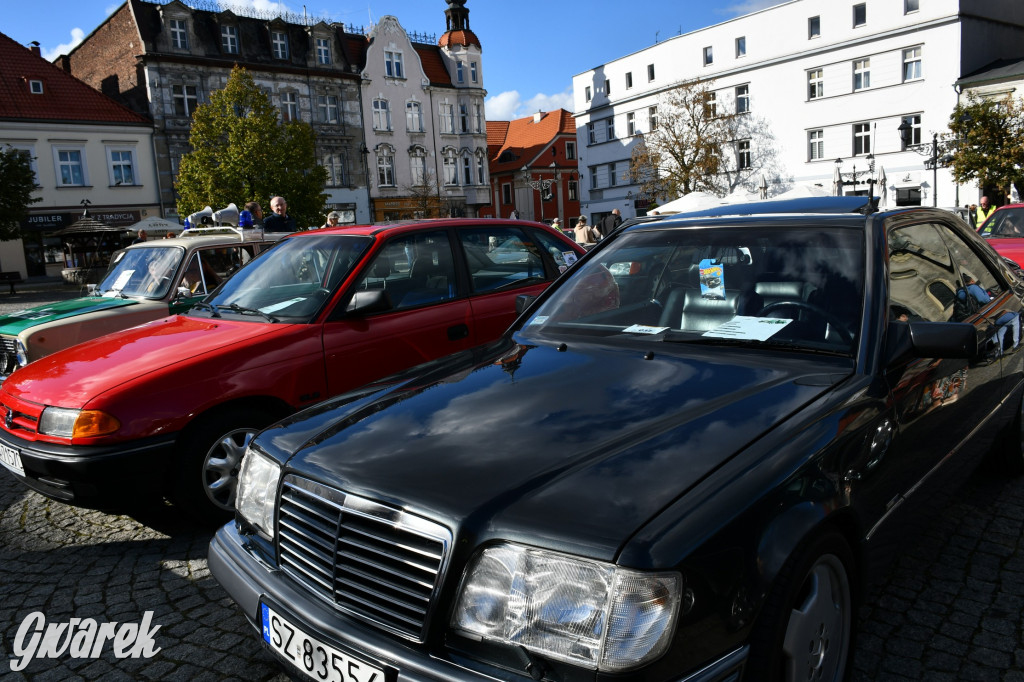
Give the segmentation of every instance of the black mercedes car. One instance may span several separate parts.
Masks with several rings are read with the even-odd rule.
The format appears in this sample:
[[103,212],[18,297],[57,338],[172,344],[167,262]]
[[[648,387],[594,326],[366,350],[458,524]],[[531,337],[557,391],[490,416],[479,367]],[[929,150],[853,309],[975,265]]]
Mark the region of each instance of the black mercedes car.
[[[266,430],[252,442],[240,474],[236,521],[218,531],[210,547],[210,569],[285,666],[315,679],[354,682],[417,680],[591,681],[842,680],[850,669],[855,608],[871,579],[980,461],[1014,476],[1023,472],[1022,425],[1021,285],[997,255],[953,213],[930,209],[875,210],[864,198],[837,198],[816,203],[731,208],[744,214],[673,218],[627,226],[602,242],[531,305],[499,342],[458,354],[316,406]],[[701,268],[720,266],[722,297],[701,296]]]

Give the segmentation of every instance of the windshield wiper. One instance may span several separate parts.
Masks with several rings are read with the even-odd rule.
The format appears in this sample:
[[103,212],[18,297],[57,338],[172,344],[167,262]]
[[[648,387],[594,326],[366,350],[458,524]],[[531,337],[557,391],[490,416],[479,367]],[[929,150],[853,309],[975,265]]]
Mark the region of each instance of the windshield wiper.
[[221,316],[218,307],[210,303],[204,301],[200,301],[192,305],[192,309],[207,309],[211,311],[211,316],[215,318],[220,318]]
[[277,323],[279,320],[271,315],[257,309],[242,307],[235,303],[223,307],[233,312],[244,315],[257,315],[262,317],[272,323]]
[[759,347],[772,349],[843,357],[848,356],[849,352],[838,350],[818,348],[789,341],[767,339],[762,341],[756,339],[736,337],[735,338],[711,337],[685,332],[668,332],[663,336],[662,341],[675,343],[726,346]]

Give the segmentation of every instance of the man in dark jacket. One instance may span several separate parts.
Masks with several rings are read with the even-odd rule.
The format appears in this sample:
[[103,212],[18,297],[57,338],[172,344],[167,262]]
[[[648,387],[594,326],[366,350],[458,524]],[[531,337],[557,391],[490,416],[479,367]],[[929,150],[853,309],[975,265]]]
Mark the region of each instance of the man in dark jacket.
[[620,211],[616,208],[608,215],[603,218],[596,226],[601,235],[602,239],[610,235],[622,222]]
[[271,208],[273,213],[265,218],[263,222],[264,230],[268,232],[293,232],[297,231],[296,223],[293,218],[287,215],[287,204],[284,198],[280,196],[274,196],[271,201]]

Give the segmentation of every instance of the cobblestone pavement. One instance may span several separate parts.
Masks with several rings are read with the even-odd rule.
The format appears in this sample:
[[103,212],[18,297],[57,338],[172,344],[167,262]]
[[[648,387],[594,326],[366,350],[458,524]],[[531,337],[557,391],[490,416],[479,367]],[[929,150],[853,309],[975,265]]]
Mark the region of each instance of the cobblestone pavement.
[[[68,622],[72,618],[92,618],[99,622],[138,623],[151,610],[158,653],[151,658],[116,659],[108,644],[99,659],[63,657],[33,661],[23,673],[10,673],[9,661],[0,661],[0,678],[40,680],[286,680],[286,676],[260,645],[256,634],[208,571],[206,556],[211,533],[180,524],[169,508],[155,510],[141,520],[70,507],[32,493],[5,471],[0,471],[0,655],[9,660],[18,627],[31,612],[41,612],[50,623]],[[978,472],[898,559],[859,612],[853,682],[925,680],[1024,682],[1024,480],[999,480]],[[10,305],[22,307],[42,302],[4,300],[0,294],[0,314]]]

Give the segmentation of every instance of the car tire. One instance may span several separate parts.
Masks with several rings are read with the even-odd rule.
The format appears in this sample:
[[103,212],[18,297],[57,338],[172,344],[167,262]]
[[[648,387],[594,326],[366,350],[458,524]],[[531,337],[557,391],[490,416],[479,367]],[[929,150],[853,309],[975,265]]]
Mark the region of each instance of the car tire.
[[986,459],[985,467],[993,475],[1016,477],[1024,475],[1024,395],[1020,400],[1013,420],[1000,435]]
[[853,600],[854,566],[853,555],[846,540],[837,531],[829,531],[805,541],[783,566],[755,624],[751,636],[746,679],[764,680],[768,682],[794,682],[798,680],[813,680],[823,682],[840,682],[847,677],[852,657],[854,604]]
[[198,522],[205,524],[221,524],[233,518],[237,477],[245,450],[252,438],[261,430],[275,421],[275,416],[267,410],[232,408],[202,417],[188,427],[179,440],[176,472],[171,498],[175,506]]

